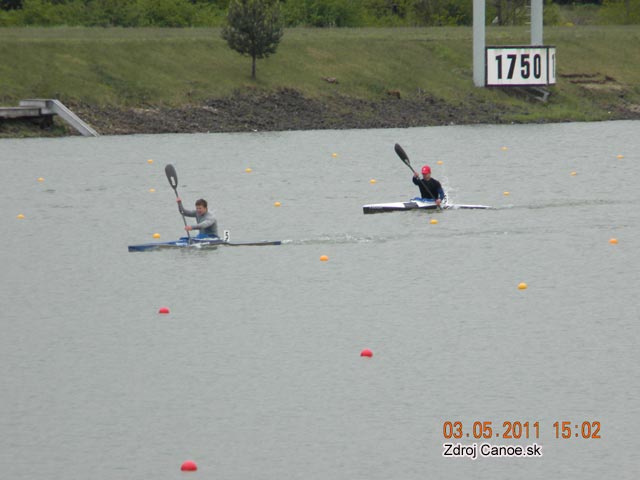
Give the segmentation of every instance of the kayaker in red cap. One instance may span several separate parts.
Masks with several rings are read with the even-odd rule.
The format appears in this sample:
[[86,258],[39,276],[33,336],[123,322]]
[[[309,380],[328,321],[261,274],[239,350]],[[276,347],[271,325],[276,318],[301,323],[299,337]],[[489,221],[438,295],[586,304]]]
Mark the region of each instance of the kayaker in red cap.
[[427,165],[422,166],[422,179],[420,179],[417,173],[415,173],[412,180],[414,184],[418,186],[420,190],[421,198],[435,200],[436,205],[440,206],[441,202],[445,198],[445,194],[439,181],[431,177],[431,168]]

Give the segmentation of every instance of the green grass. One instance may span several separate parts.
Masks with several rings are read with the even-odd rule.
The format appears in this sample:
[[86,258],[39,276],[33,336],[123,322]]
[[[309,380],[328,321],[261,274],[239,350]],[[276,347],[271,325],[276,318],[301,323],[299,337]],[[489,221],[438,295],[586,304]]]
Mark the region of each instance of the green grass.
[[[513,121],[562,120],[595,120],[607,118],[607,110],[612,103],[623,101],[636,105],[640,104],[640,32],[636,26],[565,26],[544,28],[545,44],[557,46],[558,82],[548,104],[538,104],[497,89],[475,88],[472,81],[472,31],[469,27],[349,29],[287,29],[276,55],[257,62],[257,80],[250,79],[250,59],[230,50],[221,38],[219,29],[0,28],[0,104],[12,105],[25,98],[58,98],[62,101],[125,107],[156,105],[174,106],[199,103],[207,99],[227,96],[237,89],[257,88],[267,90],[288,87],[300,90],[304,95],[319,98],[337,93],[369,100],[387,98],[387,90],[399,90],[405,99],[425,92],[454,105],[466,102],[492,103],[527,110],[524,114],[514,114]],[[529,30],[525,27],[488,27],[487,45],[529,44]],[[561,75],[585,73],[611,77],[614,81],[591,89],[571,82]],[[339,83],[329,84],[322,77],[336,77]]]

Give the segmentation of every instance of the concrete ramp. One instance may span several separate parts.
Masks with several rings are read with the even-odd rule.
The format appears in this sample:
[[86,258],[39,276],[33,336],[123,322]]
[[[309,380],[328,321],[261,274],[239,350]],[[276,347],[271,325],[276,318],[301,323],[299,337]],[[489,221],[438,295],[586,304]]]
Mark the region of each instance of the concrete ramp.
[[20,107],[30,107],[39,108],[43,115],[57,114],[58,116],[84,136],[100,136],[97,132],[65,106],[58,100],[53,99],[29,99],[20,101]]

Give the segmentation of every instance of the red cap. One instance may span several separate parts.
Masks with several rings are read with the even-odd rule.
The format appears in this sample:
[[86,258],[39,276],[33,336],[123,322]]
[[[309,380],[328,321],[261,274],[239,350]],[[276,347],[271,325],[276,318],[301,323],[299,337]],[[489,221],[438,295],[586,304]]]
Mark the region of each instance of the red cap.
[[429,166],[428,165],[424,165],[422,168],[422,174],[430,174],[431,172],[431,170]]

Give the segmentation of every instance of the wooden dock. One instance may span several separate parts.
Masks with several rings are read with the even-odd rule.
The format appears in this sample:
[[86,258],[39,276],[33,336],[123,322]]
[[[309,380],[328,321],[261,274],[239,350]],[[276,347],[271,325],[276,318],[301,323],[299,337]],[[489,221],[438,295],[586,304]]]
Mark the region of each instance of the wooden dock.
[[19,119],[30,119],[39,124],[43,128],[47,127],[52,125],[54,115],[58,115],[61,119],[74,128],[84,136],[98,136],[97,132],[65,106],[58,99],[30,99],[21,101],[19,106],[15,107],[0,107],[0,121]]

